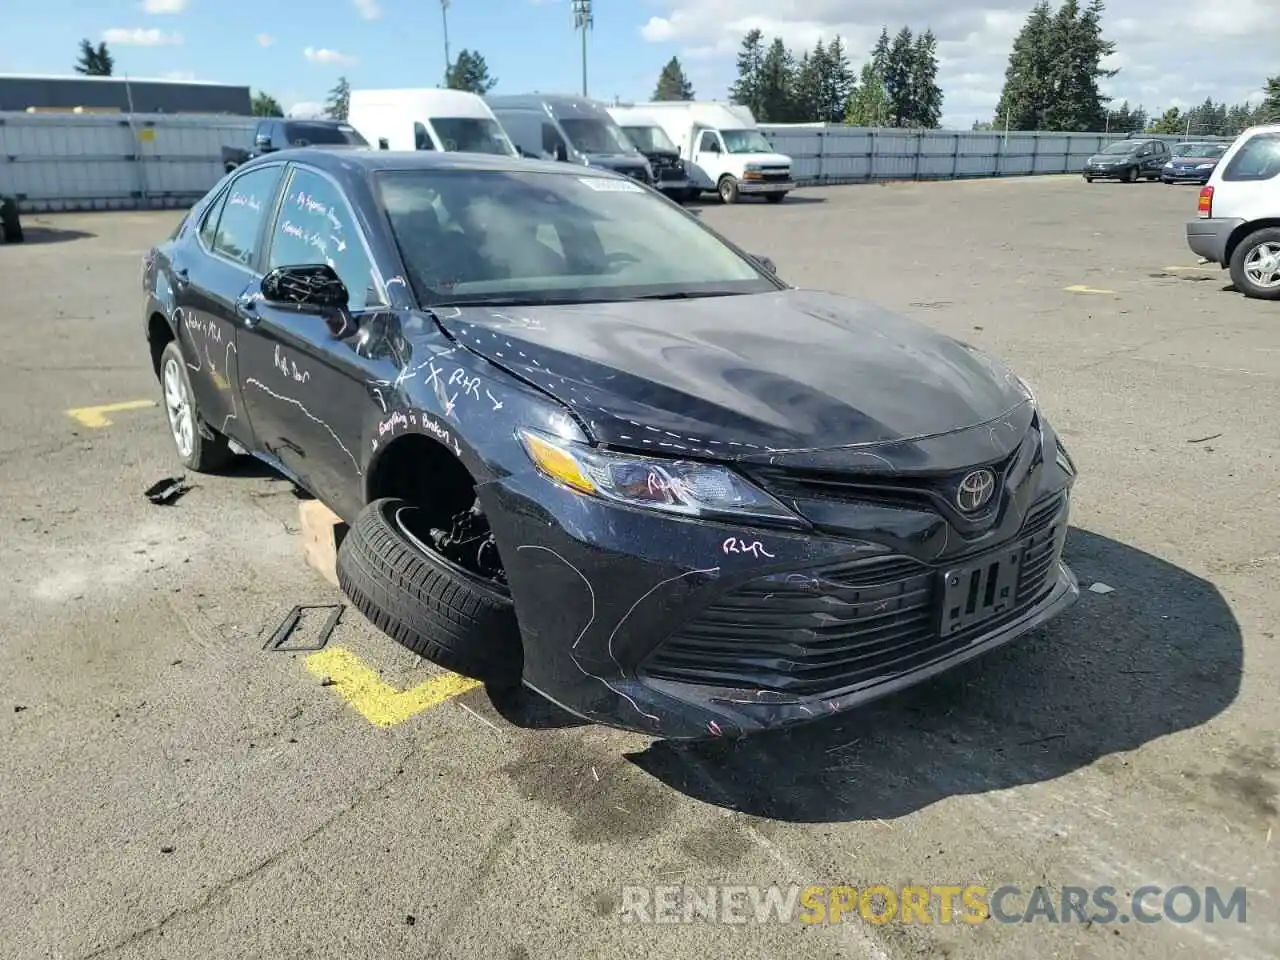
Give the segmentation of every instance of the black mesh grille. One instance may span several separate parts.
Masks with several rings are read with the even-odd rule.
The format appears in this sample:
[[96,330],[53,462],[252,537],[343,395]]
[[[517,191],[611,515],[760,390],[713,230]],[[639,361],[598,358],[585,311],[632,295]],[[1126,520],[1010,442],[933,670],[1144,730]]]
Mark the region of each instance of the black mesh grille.
[[776,574],[739,586],[712,604],[661,644],[643,665],[644,673],[657,678],[722,687],[771,690],[796,695],[816,695],[877,683],[918,668],[966,647],[974,638],[1024,614],[1052,588],[1050,577],[1066,532],[1065,498],[1060,495],[1033,506],[1018,537],[1023,550],[1014,606],[1004,615],[943,639],[939,635],[940,569],[902,556],[876,558],[803,573]]

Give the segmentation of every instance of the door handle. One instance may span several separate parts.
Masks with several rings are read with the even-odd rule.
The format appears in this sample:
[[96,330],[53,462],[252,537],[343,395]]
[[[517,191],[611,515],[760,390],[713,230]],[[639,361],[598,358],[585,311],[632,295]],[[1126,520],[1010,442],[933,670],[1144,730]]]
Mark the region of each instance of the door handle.
[[243,321],[245,325],[251,327],[257,325],[261,319],[257,312],[256,306],[257,302],[256,298],[248,296],[242,296],[235,301],[235,311],[238,318]]

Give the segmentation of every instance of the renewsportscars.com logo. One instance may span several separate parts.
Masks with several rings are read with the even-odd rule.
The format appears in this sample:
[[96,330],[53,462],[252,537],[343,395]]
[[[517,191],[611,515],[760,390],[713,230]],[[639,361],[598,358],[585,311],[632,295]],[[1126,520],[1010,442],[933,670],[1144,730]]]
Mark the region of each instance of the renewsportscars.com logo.
[[977,924],[992,920],[1002,923],[1141,923],[1246,922],[1247,894],[1242,886],[1225,891],[1212,887],[1142,885],[1131,892],[1120,892],[1114,886],[1052,888],[1037,886],[1028,890],[1010,884],[996,888],[974,885],[900,886],[875,885],[862,888],[842,885],[776,886],[622,886],[620,916],[623,923],[834,924],[854,917],[870,923]]

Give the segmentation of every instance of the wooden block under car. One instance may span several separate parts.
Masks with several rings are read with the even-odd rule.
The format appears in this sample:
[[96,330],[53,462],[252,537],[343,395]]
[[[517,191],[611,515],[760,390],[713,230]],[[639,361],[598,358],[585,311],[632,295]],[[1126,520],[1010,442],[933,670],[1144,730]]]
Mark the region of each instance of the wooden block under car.
[[338,587],[336,568],[336,555],[338,547],[348,528],[338,516],[318,500],[306,500],[299,504],[299,514],[305,562],[319,573],[334,587]]

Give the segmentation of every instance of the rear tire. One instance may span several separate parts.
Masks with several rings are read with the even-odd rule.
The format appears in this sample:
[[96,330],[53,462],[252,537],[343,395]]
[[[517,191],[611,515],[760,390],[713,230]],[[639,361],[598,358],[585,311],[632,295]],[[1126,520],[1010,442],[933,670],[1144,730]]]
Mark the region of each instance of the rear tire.
[[0,198],[0,237],[6,243],[16,244],[24,242],[24,234],[21,226],[19,213],[16,200],[9,198]]
[[722,202],[726,204],[733,204],[737,203],[740,197],[738,182],[733,176],[726,174],[719,179],[717,186],[717,191]]
[[367,619],[396,642],[446,669],[493,684],[518,684],[522,671],[522,644],[510,594],[502,585],[467,570],[440,555],[406,526],[406,512],[418,509],[405,499],[383,498],[367,505],[344,538],[336,556],[340,588]]
[[[1268,248],[1269,256],[1280,256],[1280,228],[1270,227],[1255,231],[1239,242],[1233,251],[1229,263],[1229,269],[1233,284],[1238,291],[1250,298],[1266,300],[1280,300],[1280,279],[1274,280],[1268,285],[1261,284],[1250,277],[1249,273],[1260,247]],[[1280,274],[1280,262],[1273,261],[1276,265],[1271,272],[1272,277]]]
[[177,452],[185,467],[196,473],[214,473],[226,467],[235,457],[225,436],[211,427],[203,420],[189,377],[185,360],[176,341],[171,340],[165,347],[160,357],[159,370],[163,404]]
[[1084,178],[1086,182],[1087,183],[1091,184],[1094,182],[1094,178],[1091,176],[1085,176]]

